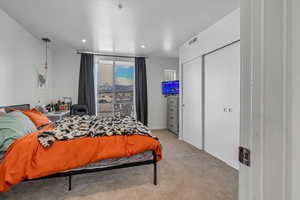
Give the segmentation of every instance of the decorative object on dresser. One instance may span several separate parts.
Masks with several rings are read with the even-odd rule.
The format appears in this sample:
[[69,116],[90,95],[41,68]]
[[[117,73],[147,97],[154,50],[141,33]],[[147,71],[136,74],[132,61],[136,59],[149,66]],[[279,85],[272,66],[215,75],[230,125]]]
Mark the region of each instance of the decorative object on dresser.
[[70,97],[63,97],[63,101],[65,108],[65,110],[70,110],[72,105],[72,98]]
[[72,105],[72,98],[70,97],[63,97],[63,99],[62,97],[60,101],[59,99],[56,103],[52,101],[51,102],[51,103],[46,106],[45,105],[45,109],[49,112],[53,112],[54,111],[58,112],[59,111],[63,111],[70,110]]
[[169,130],[175,134],[178,135],[179,129],[179,99],[178,95],[167,96],[167,126],[168,130]]
[[70,111],[68,110],[63,110],[61,111],[56,111],[45,113],[45,114],[49,119],[50,120],[53,122],[57,121],[64,118],[65,117],[70,115]]

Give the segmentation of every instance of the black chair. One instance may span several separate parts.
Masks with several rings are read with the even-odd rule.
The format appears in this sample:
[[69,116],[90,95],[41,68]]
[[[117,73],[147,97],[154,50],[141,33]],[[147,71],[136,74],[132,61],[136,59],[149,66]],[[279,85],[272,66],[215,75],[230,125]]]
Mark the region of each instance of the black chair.
[[83,105],[75,104],[71,106],[70,115],[80,115],[78,116],[88,115],[89,111],[88,113],[88,107],[87,105]]

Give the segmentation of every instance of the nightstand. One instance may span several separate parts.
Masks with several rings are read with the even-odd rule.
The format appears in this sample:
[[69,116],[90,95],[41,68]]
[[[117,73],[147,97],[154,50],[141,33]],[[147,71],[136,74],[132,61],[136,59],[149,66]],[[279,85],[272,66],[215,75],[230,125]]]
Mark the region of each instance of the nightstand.
[[52,112],[45,113],[45,114],[48,118],[50,120],[53,122],[57,121],[64,118],[65,117],[70,115],[70,111],[68,110],[64,111]]

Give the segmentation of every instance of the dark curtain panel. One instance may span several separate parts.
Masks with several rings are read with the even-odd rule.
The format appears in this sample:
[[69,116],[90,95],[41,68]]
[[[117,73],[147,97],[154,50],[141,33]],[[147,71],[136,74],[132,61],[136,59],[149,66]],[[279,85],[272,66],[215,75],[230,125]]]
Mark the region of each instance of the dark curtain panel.
[[146,65],[145,58],[143,57],[138,57],[140,58],[135,58],[135,77],[136,105],[136,110],[137,120],[141,122],[145,125],[147,126],[148,124],[148,110],[147,91],[147,82],[146,69]]
[[95,96],[94,75],[94,55],[90,54],[81,54],[81,58],[80,71],[79,79],[78,104],[83,105],[87,105],[88,107],[88,113],[91,115],[95,115]]

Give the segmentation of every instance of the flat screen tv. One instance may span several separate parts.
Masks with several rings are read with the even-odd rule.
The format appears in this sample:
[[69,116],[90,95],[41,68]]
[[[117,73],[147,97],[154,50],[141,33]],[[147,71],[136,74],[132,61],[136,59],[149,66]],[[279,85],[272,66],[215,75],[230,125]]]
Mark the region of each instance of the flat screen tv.
[[175,94],[179,94],[179,80],[175,80],[177,81],[168,81],[162,82],[162,94],[167,95]]

